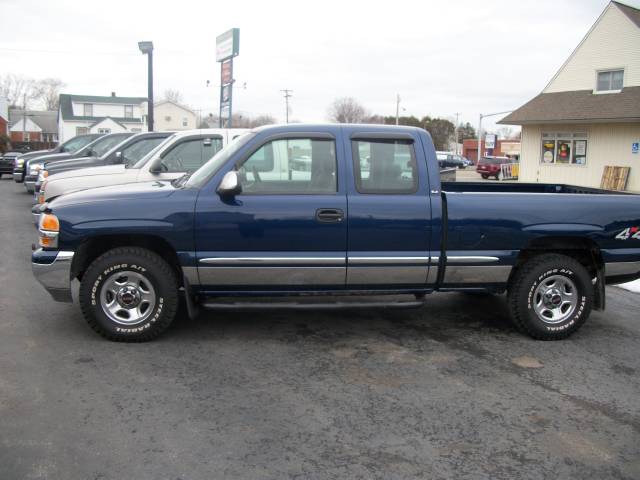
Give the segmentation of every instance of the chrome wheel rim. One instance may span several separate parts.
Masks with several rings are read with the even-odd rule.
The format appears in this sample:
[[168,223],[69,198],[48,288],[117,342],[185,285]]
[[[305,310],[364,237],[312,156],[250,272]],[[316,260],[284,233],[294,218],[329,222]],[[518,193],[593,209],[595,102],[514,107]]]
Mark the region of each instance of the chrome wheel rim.
[[106,316],[115,323],[129,326],[138,324],[146,320],[152,313],[156,304],[156,295],[152,284],[145,276],[137,272],[129,271],[120,271],[109,276],[103,284],[100,295],[101,306]]
[[578,292],[575,284],[570,278],[560,275],[553,275],[543,280],[537,287],[533,296],[533,307],[539,319],[548,324],[556,324],[561,323],[568,319],[575,312],[578,302]]

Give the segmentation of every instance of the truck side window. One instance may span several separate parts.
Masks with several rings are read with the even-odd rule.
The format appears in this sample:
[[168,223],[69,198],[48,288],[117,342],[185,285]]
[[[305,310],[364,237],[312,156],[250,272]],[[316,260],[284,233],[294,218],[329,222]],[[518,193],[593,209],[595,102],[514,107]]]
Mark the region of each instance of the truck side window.
[[352,142],[352,153],[353,157],[356,188],[360,193],[383,194],[408,194],[417,192],[418,181],[417,166],[412,142],[403,140],[387,140],[377,139],[375,140],[358,140]]
[[333,194],[337,192],[335,141],[326,139],[293,138],[273,140],[265,144],[256,151],[245,161],[237,167],[243,194]]
[[217,153],[222,148],[222,140],[215,137],[213,138],[198,138],[186,140],[177,144],[177,145],[163,156],[161,163],[162,172],[175,173],[185,172],[189,173],[193,172],[199,168]]

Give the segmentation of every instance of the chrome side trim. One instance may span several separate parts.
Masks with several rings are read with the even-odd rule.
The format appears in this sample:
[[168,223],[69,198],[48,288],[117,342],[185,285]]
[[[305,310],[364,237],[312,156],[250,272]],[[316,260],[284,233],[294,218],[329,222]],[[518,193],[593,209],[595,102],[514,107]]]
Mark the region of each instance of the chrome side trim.
[[182,267],[183,274],[187,279],[190,285],[199,285],[200,283],[199,277],[198,274],[198,268],[196,267]]
[[315,267],[274,267],[260,266],[256,267],[236,266],[229,267],[199,267],[198,271],[201,285],[218,285],[222,286],[235,285],[334,285],[340,286],[344,284],[346,271],[346,267],[342,266],[338,267],[329,266]]
[[445,270],[444,284],[464,284],[487,283],[504,283],[508,280],[512,267],[508,265],[502,266],[447,266]]
[[418,256],[416,257],[401,257],[397,256],[393,257],[372,257],[369,256],[365,257],[348,257],[347,261],[349,265],[363,265],[367,264],[380,265],[417,264],[429,265],[429,257]]
[[489,256],[447,256],[446,261],[447,265],[451,263],[452,264],[469,263],[494,263],[499,261],[499,257]]
[[426,281],[427,285],[434,285],[437,281],[438,276],[439,268],[438,266],[433,266],[433,265],[429,267]]
[[350,266],[347,270],[347,285],[367,285],[380,284],[397,285],[401,284],[410,285],[424,285],[427,278],[429,266],[425,265],[411,266]]
[[259,265],[270,264],[293,265],[336,265],[343,266],[346,261],[346,257],[217,257],[213,258],[202,258],[198,262],[207,265],[217,265],[221,264],[228,265],[240,265],[255,264]]
[[605,264],[605,277],[617,276],[622,275],[626,275],[640,273],[640,262],[609,262]]

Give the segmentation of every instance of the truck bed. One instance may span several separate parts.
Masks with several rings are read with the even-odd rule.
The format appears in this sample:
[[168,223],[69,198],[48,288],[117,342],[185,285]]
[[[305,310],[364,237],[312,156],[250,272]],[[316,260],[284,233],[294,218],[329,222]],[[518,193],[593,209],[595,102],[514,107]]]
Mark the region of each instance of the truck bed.
[[445,182],[441,183],[443,192],[469,193],[478,192],[513,193],[553,193],[576,194],[595,194],[634,195],[628,192],[613,191],[595,188],[575,186],[563,184],[527,183],[516,182],[512,183],[482,182]]

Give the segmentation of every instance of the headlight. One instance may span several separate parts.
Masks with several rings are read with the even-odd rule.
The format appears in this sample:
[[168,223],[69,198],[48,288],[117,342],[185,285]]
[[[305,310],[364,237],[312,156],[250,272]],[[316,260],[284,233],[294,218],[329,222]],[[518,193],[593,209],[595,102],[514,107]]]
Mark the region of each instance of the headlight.
[[14,166],[19,168],[23,166],[24,164],[24,159],[20,158],[16,158],[14,162]]
[[39,246],[46,248],[56,248],[58,244],[58,238],[60,227],[58,218],[52,214],[41,213],[39,221]]

